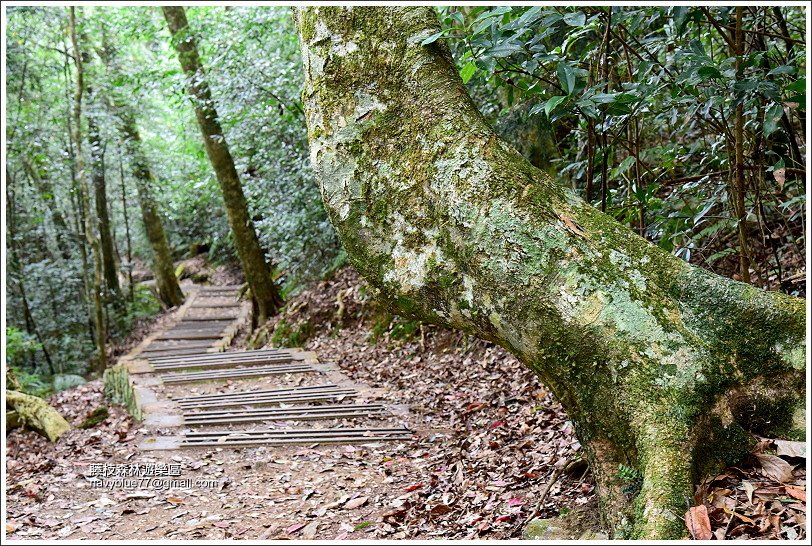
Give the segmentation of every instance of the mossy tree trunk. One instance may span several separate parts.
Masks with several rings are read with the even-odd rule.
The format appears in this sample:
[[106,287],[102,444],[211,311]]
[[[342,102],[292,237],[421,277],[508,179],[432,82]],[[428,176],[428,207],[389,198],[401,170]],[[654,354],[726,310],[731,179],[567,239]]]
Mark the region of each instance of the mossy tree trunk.
[[[152,250],[152,268],[157,287],[159,299],[163,306],[169,308],[181,305],[184,301],[184,296],[178,282],[170,248],[154,193],[156,181],[144,151],[134,112],[129,99],[113,93],[107,98],[108,105],[119,121],[118,128],[136,186],[138,200],[146,235]],[[102,46],[97,52],[105,67],[112,77],[121,77],[119,65],[116,61],[116,47],[108,41],[108,36],[103,29]],[[127,256],[131,266],[131,255],[129,226],[124,188],[124,171],[122,163],[120,169],[122,196],[127,242]],[[130,299],[133,299],[132,273],[130,268]]]
[[160,300],[167,307],[174,307],[183,303],[184,296],[177,279],[171,252],[159,211],[159,207],[154,198],[155,179],[142,148],[142,144],[134,116],[126,106],[117,105],[118,116],[121,122],[120,127],[136,187],[146,235],[153,253],[153,270]]
[[241,183],[213,102],[212,97],[198,53],[195,37],[190,31],[183,7],[162,7],[163,12],[173,39],[173,43],[179,57],[180,63],[187,77],[187,90],[192,98],[197,120],[204,140],[206,150],[221,189],[236,249],[254,300],[254,317],[256,325],[261,325],[277,312],[282,303],[282,298],[271,274],[272,266],[267,262],[249,214]]
[[6,423],[7,429],[27,426],[39,434],[47,438],[52,442],[56,442],[61,436],[71,428],[68,422],[51,406],[43,399],[12,390],[6,390]]
[[764,291],[699,270],[647,242],[534,167],[496,136],[472,103],[442,40],[423,46],[420,42],[441,30],[432,8],[308,7],[297,11],[305,74],[305,101],[312,159],[328,213],[355,267],[391,306],[403,315],[462,330],[503,346],[538,374],[566,408],[594,470],[605,524],[619,537],[674,538],[686,534],[682,518],[691,501],[695,480],[716,465],[738,458],[751,446],[750,429],[765,434],[790,434],[797,425],[797,408],[804,400],[805,312],[803,300]]
[[82,102],[85,89],[84,76],[84,65],[88,55],[82,51],[78,37],[76,11],[76,7],[69,7],[69,31],[76,70],[75,91],[73,99],[73,124],[71,128],[73,132],[72,138],[75,151],[74,162],[80,196],[81,208],[84,212],[84,235],[93,254],[94,272],[92,279],[92,290],[94,331],[98,354],[96,364],[96,369],[100,374],[106,369],[107,363],[106,344],[107,332],[104,316],[103,291],[103,264],[101,246],[93,224],[89,193],[90,193],[82,147]]
[[[113,302],[118,305],[122,303],[115,256],[115,252],[108,209],[105,169],[105,150],[95,113],[90,111],[87,116],[88,124],[88,139],[90,147],[91,169],[91,176],[94,190],[96,215],[98,219],[100,245],[102,256],[103,274],[106,287]],[[92,108],[98,108],[99,104],[93,104]]]

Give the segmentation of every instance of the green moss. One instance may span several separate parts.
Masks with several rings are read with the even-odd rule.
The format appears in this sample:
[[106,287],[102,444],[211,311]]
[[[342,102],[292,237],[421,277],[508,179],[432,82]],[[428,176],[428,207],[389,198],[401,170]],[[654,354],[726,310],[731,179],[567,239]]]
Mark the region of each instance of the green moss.
[[305,343],[314,333],[314,326],[308,321],[300,321],[293,325],[288,321],[284,319],[280,319],[276,324],[270,338],[271,344],[275,347],[302,347]]
[[119,364],[106,369],[103,375],[103,381],[105,397],[112,403],[124,406],[133,418],[139,421],[143,419],[143,415],[138,405],[134,389],[130,381],[130,377],[127,368],[123,365]]
[[78,428],[82,429],[86,429],[94,427],[107,419],[109,415],[109,412],[107,406],[99,406],[92,411],[83,421]]

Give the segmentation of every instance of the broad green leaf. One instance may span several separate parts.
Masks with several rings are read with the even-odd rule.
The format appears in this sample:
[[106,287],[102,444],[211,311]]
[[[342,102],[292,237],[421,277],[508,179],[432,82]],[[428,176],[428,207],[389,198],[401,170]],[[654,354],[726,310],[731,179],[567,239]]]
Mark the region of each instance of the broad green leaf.
[[774,104],[768,108],[765,114],[763,130],[764,135],[767,136],[771,134],[777,130],[780,121],[784,112],[782,104]]
[[562,18],[567,25],[575,27],[579,27],[584,25],[586,21],[586,17],[584,13],[580,11],[569,13]]
[[479,23],[481,21],[504,14],[510,12],[513,8],[509,6],[504,6],[500,7],[496,7],[484,12],[478,17],[474,20],[473,24]]
[[710,66],[703,66],[696,71],[702,81],[710,79],[722,78],[722,74],[716,67]]
[[612,93],[599,93],[592,96],[591,100],[597,103],[601,103],[602,104],[614,102],[616,99],[616,94]]
[[463,83],[467,83],[476,72],[477,68],[476,64],[472,61],[469,61],[460,71],[460,75],[463,81]]
[[545,113],[549,119],[551,112],[567,98],[566,96],[553,96],[545,103],[544,108]]
[[435,42],[436,41],[442,37],[446,32],[447,31],[442,31],[437,33],[436,33],[424,39],[421,43],[421,45],[428,45]]
[[784,90],[788,91],[800,93],[804,92],[806,89],[806,78],[801,78],[786,86]]
[[544,110],[545,104],[546,103],[538,103],[533,105],[530,109],[528,113],[529,116],[532,116]]
[[784,65],[775,68],[769,71],[767,75],[793,74],[797,73],[797,68],[793,66]]
[[486,55],[496,58],[502,58],[507,57],[519,51],[523,50],[524,44],[518,40],[510,40],[498,43],[493,47],[487,51]]
[[566,62],[563,61],[558,63],[557,72],[558,77],[564,91],[569,95],[571,95],[575,89],[576,77],[573,67]]

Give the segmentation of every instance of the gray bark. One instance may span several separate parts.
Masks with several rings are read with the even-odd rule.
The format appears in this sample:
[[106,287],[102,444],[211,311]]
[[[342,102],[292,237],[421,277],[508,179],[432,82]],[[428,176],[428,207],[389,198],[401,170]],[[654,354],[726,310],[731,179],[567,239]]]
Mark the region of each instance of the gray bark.
[[[645,241],[533,166],[495,134],[474,106],[442,41],[422,46],[421,41],[441,30],[432,8],[308,7],[297,11],[305,74],[304,100],[313,162],[327,211],[354,266],[394,309],[407,316],[465,331],[507,348],[535,372],[564,405],[585,448],[597,482],[603,519],[616,537],[677,538],[685,534],[683,518],[697,478],[747,451],[753,438],[745,430],[788,435],[799,433],[796,408],[804,401],[805,313],[804,301],[725,279],[691,266]],[[621,464],[640,471],[640,491],[628,497],[618,469]]]

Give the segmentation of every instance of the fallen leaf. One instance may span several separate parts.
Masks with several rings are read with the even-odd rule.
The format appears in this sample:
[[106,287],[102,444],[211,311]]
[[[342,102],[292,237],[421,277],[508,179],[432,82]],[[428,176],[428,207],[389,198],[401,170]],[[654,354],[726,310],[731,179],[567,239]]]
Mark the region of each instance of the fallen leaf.
[[315,537],[318,530],[319,525],[319,521],[312,521],[306,526],[304,528],[302,532],[302,537],[305,539],[311,540]]
[[285,529],[287,534],[292,534],[298,531],[306,526],[306,524],[302,523],[297,523],[299,524],[294,524]]
[[753,499],[752,499],[755,488],[752,484],[751,482],[744,480],[746,481],[742,481],[742,485],[744,489],[747,496],[749,502],[752,504]]
[[782,456],[806,458],[806,443],[804,442],[781,440],[772,440],[776,447],[777,456]]
[[344,506],[345,509],[354,509],[360,507],[364,505],[368,502],[368,497],[364,496],[365,497],[357,497],[348,501]]
[[685,515],[685,523],[692,537],[696,540],[710,540],[713,535],[707,510],[706,505],[701,505],[689,508]]
[[768,454],[755,454],[761,465],[765,475],[773,479],[782,483],[792,481],[794,478],[792,471],[794,467],[784,460],[776,456]]
[[724,511],[726,513],[737,517],[746,523],[753,524],[755,523],[754,520],[736,512],[735,510],[730,510],[732,509],[725,508]]
[[451,507],[445,504],[439,504],[431,507],[430,513],[434,515],[441,515],[452,511]]
[[783,167],[779,169],[774,169],[773,174],[775,179],[778,183],[780,188],[783,188],[786,176],[786,171]]
[[785,486],[786,493],[791,497],[804,502],[806,501],[805,491],[801,489],[793,487]]

